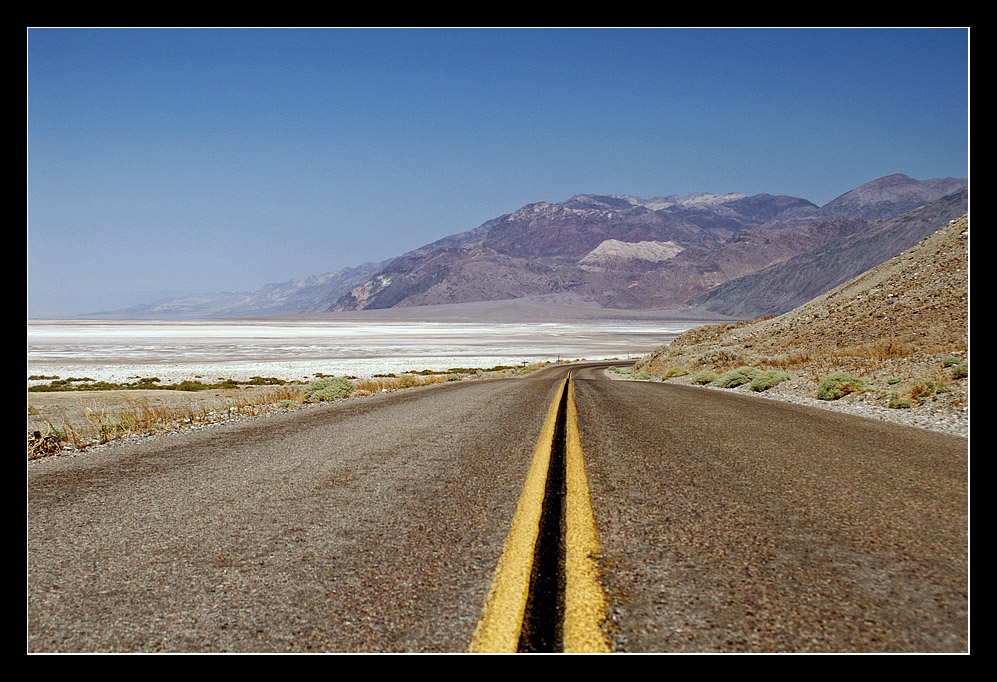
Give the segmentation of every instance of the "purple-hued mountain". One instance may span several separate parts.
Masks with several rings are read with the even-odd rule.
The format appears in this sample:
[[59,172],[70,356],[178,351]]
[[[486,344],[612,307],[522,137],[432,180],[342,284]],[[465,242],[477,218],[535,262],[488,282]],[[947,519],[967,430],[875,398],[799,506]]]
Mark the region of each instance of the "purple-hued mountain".
[[867,183],[838,197],[822,207],[816,212],[818,217],[848,216],[868,220],[880,220],[894,217],[966,188],[968,183],[965,179],[945,178],[916,181],[903,174],[893,174]]
[[[967,180],[948,179],[918,181],[903,175],[891,175],[861,186],[820,208],[801,198],[763,194],[699,194],[643,199],[631,196],[578,195],[558,204],[539,202],[487,222],[478,227],[404,255],[330,305],[328,311],[351,311],[502,300],[566,293],[611,309],[678,309],[695,306],[730,315],[773,314],[796,296],[775,297],[772,303],[727,299],[727,294],[756,298],[767,290],[762,273],[808,255],[838,254],[838,243],[861,243],[861,258],[821,261],[821,277],[808,278],[805,270],[791,279],[806,297],[822,293],[857,263],[876,265],[899,253],[965,210]],[[928,212],[928,223],[897,230],[882,229],[880,223],[949,196],[944,218]],[[754,276],[751,289],[722,288],[732,282]]]
[[687,196],[671,195],[645,199],[633,196],[580,194],[560,203],[537,202],[384,262],[263,287],[259,292],[212,294],[163,301],[99,315],[105,317],[161,319],[236,317],[373,310],[447,304],[511,301],[520,299],[571,300],[609,310],[700,310],[714,314],[743,317],[780,313],[829,289],[855,272],[888,260],[966,210],[968,180],[947,178],[919,181],[903,175],[890,175],[863,185],[820,207],[804,199],[790,196],[698,193]]

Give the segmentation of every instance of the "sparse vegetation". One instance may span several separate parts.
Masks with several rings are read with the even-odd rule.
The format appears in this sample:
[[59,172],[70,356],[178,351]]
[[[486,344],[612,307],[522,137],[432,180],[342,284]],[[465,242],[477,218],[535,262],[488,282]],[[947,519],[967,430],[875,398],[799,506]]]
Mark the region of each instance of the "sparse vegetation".
[[685,376],[689,374],[689,372],[687,369],[680,367],[670,367],[661,377],[661,381],[665,381],[671,378],[676,377]]
[[951,365],[951,376],[955,379],[968,378],[968,361],[962,361]]
[[894,409],[908,409],[912,407],[912,401],[903,397],[896,392],[892,392],[889,398],[888,407]]
[[750,382],[757,376],[760,370],[747,366],[742,366],[735,369],[729,370],[718,376],[713,382],[713,386],[721,388],[734,388]]
[[334,400],[347,397],[356,391],[356,386],[351,379],[341,376],[329,376],[317,379],[306,385],[302,390],[304,402],[309,403]]
[[[79,449],[133,435],[142,435],[223,421],[237,416],[257,414],[270,409],[287,409],[299,405],[462,380],[467,377],[478,378],[527,374],[552,363],[524,363],[521,367],[499,366],[488,368],[452,368],[444,372],[428,370],[399,375],[383,374],[364,379],[316,373],[312,382],[293,381],[257,376],[241,382],[225,379],[205,384],[199,378],[165,385],[156,377],[139,379],[126,383],[99,382],[87,377],[62,379],[34,374],[29,380],[44,380],[52,383],[28,389],[37,393],[71,392],[74,396],[83,391],[134,391],[135,399],[128,398],[122,408],[120,397],[113,399],[114,408],[107,407],[108,401],[84,398],[74,401],[76,418],[70,419],[65,408],[60,408],[62,415],[45,421],[37,407],[29,405],[28,458],[32,459],[54,454],[66,449]],[[224,391],[225,395],[168,399],[166,404],[154,404],[140,394],[151,395],[151,389],[198,392],[214,389]]]
[[915,380],[911,385],[909,390],[911,398],[916,401],[920,402],[936,393],[936,388],[934,382],[927,380]]
[[253,391],[239,392],[218,398],[181,400],[171,404],[154,404],[143,398],[128,399],[123,406],[110,407],[101,400],[79,401],[75,417],[71,418],[65,410],[57,420],[58,426],[49,419],[43,429],[36,429],[28,434],[28,455],[30,459],[53,454],[65,449],[80,449],[98,443],[105,443],[132,435],[143,435],[221,421],[237,415],[254,414],[272,404],[300,404],[300,387],[286,387],[263,388]]
[[868,383],[863,379],[852,374],[844,372],[833,372],[820,381],[817,392],[816,397],[821,400],[837,400],[851,393],[864,391],[868,389]]
[[61,431],[50,424],[46,432],[36,431],[31,434],[28,439],[28,458],[33,459],[57,453],[65,447],[68,443],[68,439],[65,431]]
[[[170,390],[194,392],[215,389],[231,389],[249,386],[283,385],[291,383],[277,378],[255,376],[248,380],[240,382],[235,380],[222,378],[213,383],[205,383],[197,379],[170,384],[162,384],[158,377],[141,378],[133,382],[117,382],[97,381],[88,377],[72,377],[65,379],[55,379],[46,384],[37,384],[28,388],[28,392],[75,391],[143,390]],[[29,377],[29,380],[48,379],[48,377]]]
[[714,372],[707,369],[696,374],[692,380],[692,383],[696,385],[706,385],[711,383],[717,379],[717,374]]
[[754,378],[750,381],[750,386],[753,391],[760,392],[765,391],[791,378],[788,373],[777,370],[764,370],[758,372]]

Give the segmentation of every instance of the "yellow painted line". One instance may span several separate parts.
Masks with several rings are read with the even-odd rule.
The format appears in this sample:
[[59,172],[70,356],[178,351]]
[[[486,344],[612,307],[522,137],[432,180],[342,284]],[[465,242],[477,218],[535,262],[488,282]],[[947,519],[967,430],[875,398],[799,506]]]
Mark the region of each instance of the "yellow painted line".
[[567,382],[566,378],[561,384],[548,411],[511,527],[504,546],[483,611],[470,645],[470,652],[513,653],[517,650],[528,597],[535,547],[537,538],[558,410]]
[[573,382],[569,381],[567,401],[566,444],[566,531],[566,567],[565,615],[563,629],[563,648],[566,653],[603,653],[611,651],[601,626],[607,609],[605,594],[599,581],[597,559],[599,552],[598,536],[591,500],[577,420],[577,410],[574,397]]
[[577,423],[577,412],[569,373],[560,386],[548,412],[507,539],[495,573],[490,591],[469,648],[470,652],[513,653],[517,651],[528,598],[537,539],[558,411],[564,391],[568,392],[566,435],[567,485],[566,513],[567,527],[565,618],[563,629],[564,651],[569,652],[609,652],[610,648],[600,629],[606,609],[605,596],[599,583],[596,559],[599,549]]

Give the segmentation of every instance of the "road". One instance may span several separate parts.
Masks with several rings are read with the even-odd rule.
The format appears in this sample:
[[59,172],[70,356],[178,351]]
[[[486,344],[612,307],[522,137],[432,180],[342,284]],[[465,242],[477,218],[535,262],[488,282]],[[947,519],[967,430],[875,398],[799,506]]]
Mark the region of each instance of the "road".
[[[269,652],[467,652],[482,614],[545,423],[569,369],[559,366],[522,378],[449,384],[327,404],[28,465],[28,652],[68,651]],[[574,368],[571,385],[600,548],[599,563],[607,605],[607,643],[613,651],[968,651],[968,447],[963,439],[764,400],[687,387],[609,380],[600,368]]]

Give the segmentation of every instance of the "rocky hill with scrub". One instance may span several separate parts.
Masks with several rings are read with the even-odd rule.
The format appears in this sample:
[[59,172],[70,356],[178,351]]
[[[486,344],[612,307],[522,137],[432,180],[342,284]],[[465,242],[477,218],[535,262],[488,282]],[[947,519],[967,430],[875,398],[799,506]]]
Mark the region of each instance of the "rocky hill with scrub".
[[[686,333],[637,362],[632,376],[715,386],[725,373],[740,371],[747,376],[767,371],[771,386],[754,389],[768,396],[838,406],[878,408],[880,416],[964,433],[968,416],[969,288],[969,215],[964,215],[944,225],[910,249],[789,312],[752,321],[703,326]],[[832,376],[846,382],[842,391],[828,390]],[[740,390],[751,391],[750,381],[741,381]]]

